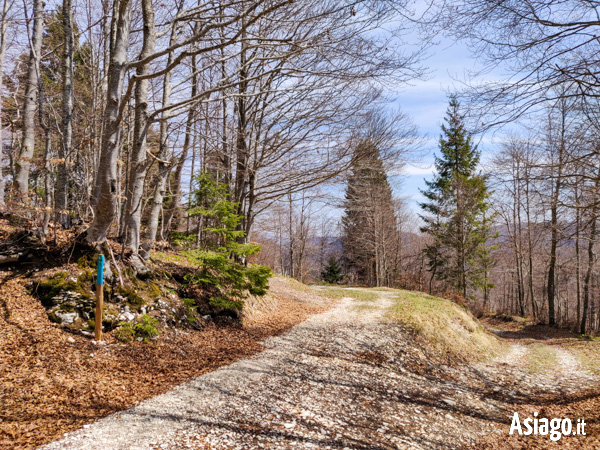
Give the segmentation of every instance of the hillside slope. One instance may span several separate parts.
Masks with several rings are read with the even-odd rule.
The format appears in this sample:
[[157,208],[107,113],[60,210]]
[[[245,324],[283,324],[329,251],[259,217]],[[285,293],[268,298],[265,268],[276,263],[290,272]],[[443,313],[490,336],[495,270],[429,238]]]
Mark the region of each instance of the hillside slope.
[[312,315],[329,307],[331,300],[314,294],[294,281],[276,277],[271,280],[271,292],[267,297],[250,305],[242,325],[223,325],[209,324],[201,330],[169,327],[161,329],[161,334],[150,343],[139,342],[119,343],[110,334],[106,334],[107,345],[95,345],[90,336],[50,321],[47,312],[38,299],[27,293],[28,276],[5,270],[0,277],[0,449],[32,448],[59,438],[66,432],[74,430],[101,417],[130,407],[138,402],[162,393],[185,381],[262,350],[264,338],[282,333]]

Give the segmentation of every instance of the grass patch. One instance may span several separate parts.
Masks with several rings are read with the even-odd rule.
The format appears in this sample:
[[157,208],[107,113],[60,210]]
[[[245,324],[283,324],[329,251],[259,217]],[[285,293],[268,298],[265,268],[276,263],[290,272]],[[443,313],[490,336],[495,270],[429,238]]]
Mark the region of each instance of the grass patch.
[[529,346],[529,351],[527,354],[527,364],[529,373],[533,374],[544,373],[551,370],[556,364],[557,358],[556,349],[550,346],[538,343],[534,343]]
[[337,299],[348,297],[362,301],[366,302],[370,302],[375,301],[378,297],[377,293],[367,290],[333,287],[327,287],[318,291],[329,297]]
[[356,305],[352,308],[357,312],[362,312],[369,311],[377,309],[377,307],[369,303],[361,303]]
[[152,255],[152,260],[157,262],[172,263],[183,266],[192,267],[197,267],[197,265],[191,260],[187,258],[185,254],[177,253],[155,251]]
[[594,340],[593,341],[587,340],[575,340],[569,342],[565,347],[573,354],[581,365],[583,370],[595,375],[600,374],[600,343]]
[[480,360],[498,355],[504,351],[505,345],[501,340],[486,331],[472,314],[465,308],[448,300],[435,297],[422,293],[406,291],[397,291],[400,295],[394,299],[394,303],[388,314],[391,319],[400,322],[411,330],[428,345],[441,354],[465,360]]

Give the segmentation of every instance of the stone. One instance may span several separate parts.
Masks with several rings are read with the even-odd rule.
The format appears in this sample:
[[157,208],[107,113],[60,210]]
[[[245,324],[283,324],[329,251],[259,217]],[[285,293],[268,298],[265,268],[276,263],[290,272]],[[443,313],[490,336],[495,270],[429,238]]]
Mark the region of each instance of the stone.
[[119,320],[121,321],[130,322],[134,320],[135,320],[136,316],[135,314],[127,310],[126,310],[119,315]]
[[68,325],[73,324],[76,319],[78,318],[78,314],[75,312],[68,312],[62,311],[59,309],[54,310],[54,315],[62,321],[60,322],[64,325]]
[[67,339],[68,342],[70,343],[74,343],[76,342],[74,338],[70,336]]

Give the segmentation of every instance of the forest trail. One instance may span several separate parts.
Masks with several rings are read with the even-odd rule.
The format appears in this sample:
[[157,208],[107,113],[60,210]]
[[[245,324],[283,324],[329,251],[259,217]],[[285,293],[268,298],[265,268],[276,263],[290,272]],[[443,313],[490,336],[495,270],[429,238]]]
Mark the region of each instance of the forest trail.
[[[313,316],[281,336],[267,339],[264,352],[202,376],[126,411],[109,416],[68,435],[61,441],[46,445],[45,449],[79,448],[83,449],[276,448],[445,448],[493,446],[501,442],[516,448],[530,446],[535,442],[508,437],[510,419],[515,410],[527,410],[542,402],[556,402],[557,397],[575,393],[598,382],[597,377],[584,370],[576,357],[567,349],[550,339],[541,339],[492,327],[507,343],[507,352],[485,362],[470,364],[446,364],[429,358],[426,350],[405,327],[389,318],[389,311],[394,302],[394,291],[361,290],[376,298],[344,297],[333,309]],[[545,356],[551,361],[552,367],[546,367]],[[551,444],[547,436],[541,444]]]

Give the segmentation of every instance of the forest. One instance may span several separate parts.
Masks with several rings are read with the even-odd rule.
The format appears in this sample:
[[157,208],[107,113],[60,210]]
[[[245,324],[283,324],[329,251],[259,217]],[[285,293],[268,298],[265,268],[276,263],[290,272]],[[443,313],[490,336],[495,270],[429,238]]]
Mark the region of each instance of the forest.
[[[544,436],[514,435],[507,418],[536,414],[559,417],[573,448],[600,447],[600,346],[600,115],[599,4],[583,0],[91,0],[0,0],[0,448],[324,448],[499,448],[546,448],[549,419]],[[582,430],[589,419],[590,437]]]
[[[392,1],[245,0],[161,3],[150,0],[19,2],[4,0],[0,18],[0,206],[4,218],[35,235],[43,245],[56,246],[63,231],[79,243],[106,252],[123,285],[120,267],[142,277],[151,272],[154,252],[191,250],[204,271],[197,283],[215,288],[212,303],[239,306],[246,292],[263,292],[271,270],[301,281],[412,289],[452,298],[476,311],[520,316],[585,333],[600,329],[600,306],[597,258],[599,190],[599,116],[594,38],[588,32],[597,26],[596,6],[583,2],[501,2],[488,10],[483,0],[414,4]],[[427,179],[418,208],[412,208],[389,175],[422,158],[423,138],[409,115],[394,104],[394,91],[427,76],[427,54],[440,34],[465,41],[489,73],[510,62],[506,79],[468,77],[448,98],[448,110],[440,131],[432,178]],[[496,147],[482,151],[481,137],[494,133]],[[5,248],[1,260],[8,264],[16,261]]]

